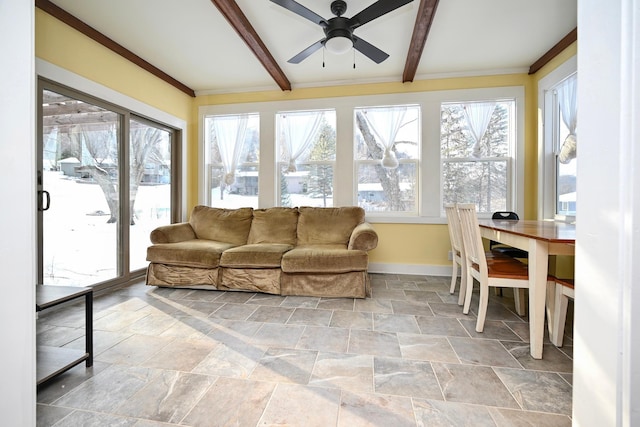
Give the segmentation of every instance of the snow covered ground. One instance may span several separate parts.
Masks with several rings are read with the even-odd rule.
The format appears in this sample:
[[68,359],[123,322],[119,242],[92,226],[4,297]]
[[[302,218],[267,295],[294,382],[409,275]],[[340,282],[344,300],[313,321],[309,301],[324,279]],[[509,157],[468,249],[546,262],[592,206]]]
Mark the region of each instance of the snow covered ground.
[[[43,253],[44,283],[71,286],[85,286],[117,277],[118,228],[116,223],[108,224],[109,210],[103,192],[97,184],[80,182],[57,171],[44,171],[44,189],[51,194],[51,208],[43,213]],[[131,271],[146,267],[146,248],[150,244],[149,233],[157,226],[169,223],[170,184],[152,186],[139,186],[135,204],[136,224],[130,227],[130,239],[129,262]]]

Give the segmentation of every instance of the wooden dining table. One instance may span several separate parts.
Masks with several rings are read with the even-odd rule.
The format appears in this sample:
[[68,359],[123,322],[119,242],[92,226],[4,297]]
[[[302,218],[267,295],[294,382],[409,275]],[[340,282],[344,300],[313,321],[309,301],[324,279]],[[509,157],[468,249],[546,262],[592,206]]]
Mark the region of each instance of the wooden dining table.
[[542,359],[544,331],[545,310],[547,295],[547,283],[549,259],[549,255],[575,255],[575,224],[551,221],[529,220],[502,220],[480,219],[479,224],[482,237],[527,251],[529,268],[529,313],[530,341],[530,353],[533,358]]

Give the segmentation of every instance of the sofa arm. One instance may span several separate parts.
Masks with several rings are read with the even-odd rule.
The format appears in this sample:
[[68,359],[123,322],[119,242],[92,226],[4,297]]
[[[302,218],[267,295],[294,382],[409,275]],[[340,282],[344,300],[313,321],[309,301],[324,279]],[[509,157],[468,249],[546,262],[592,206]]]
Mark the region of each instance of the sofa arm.
[[150,239],[153,244],[166,243],[172,243],[195,239],[196,237],[194,230],[188,222],[181,223],[177,223],[158,227],[151,232]]
[[377,247],[378,240],[378,236],[376,232],[370,224],[365,222],[360,224],[353,229],[348,245],[348,249],[360,250],[367,251],[371,250]]

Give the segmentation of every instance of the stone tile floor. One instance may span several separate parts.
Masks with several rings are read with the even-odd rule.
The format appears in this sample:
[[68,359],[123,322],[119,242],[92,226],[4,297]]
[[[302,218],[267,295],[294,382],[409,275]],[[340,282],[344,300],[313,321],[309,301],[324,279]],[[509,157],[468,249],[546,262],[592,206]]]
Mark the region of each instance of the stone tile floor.
[[[81,364],[38,388],[37,426],[283,426],[544,426],[571,426],[572,358],[571,320],[566,327],[564,348],[556,348],[546,339],[542,361],[529,357],[527,321],[514,313],[512,294],[507,289],[504,296],[492,295],[484,333],[475,333],[475,312],[464,316],[455,296],[448,293],[450,277],[371,274],[372,298],[361,300],[338,298],[285,297],[253,293],[157,288],[138,284],[94,297],[95,363],[91,369]],[[84,349],[84,306],[80,304],[41,314],[38,323],[37,343]]]

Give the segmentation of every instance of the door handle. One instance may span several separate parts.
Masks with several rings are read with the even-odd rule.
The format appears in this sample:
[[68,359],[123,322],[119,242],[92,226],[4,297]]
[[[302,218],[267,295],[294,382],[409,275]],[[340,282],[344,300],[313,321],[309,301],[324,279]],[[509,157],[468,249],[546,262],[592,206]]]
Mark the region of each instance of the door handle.
[[[42,191],[38,191],[38,210],[43,211],[47,211],[50,207],[50,196],[49,192],[45,190],[40,190]],[[43,203],[46,201],[46,204]]]

